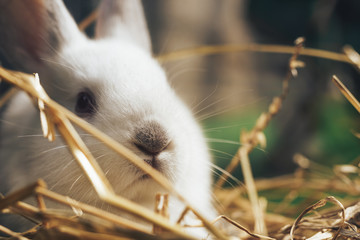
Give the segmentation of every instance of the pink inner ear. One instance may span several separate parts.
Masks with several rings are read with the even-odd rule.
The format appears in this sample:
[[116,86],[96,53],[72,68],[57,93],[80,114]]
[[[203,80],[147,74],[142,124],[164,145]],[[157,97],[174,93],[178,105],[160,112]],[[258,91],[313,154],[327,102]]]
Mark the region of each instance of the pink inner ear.
[[39,62],[41,61],[40,56],[42,51],[44,47],[46,36],[46,22],[44,19],[46,9],[42,0],[27,0],[26,3],[28,4],[19,3],[22,1],[11,1],[11,6],[9,7],[10,15],[14,16],[10,24],[13,29],[15,37],[14,41],[15,40],[20,47],[33,59]]

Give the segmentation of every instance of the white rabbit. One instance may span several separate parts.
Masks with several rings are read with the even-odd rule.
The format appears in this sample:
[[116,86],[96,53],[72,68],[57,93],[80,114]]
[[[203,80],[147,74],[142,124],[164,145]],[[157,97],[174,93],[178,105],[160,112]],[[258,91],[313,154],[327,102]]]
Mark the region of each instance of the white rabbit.
[[[82,34],[61,0],[40,0],[12,1],[0,0],[0,49],[9,62],[19,69],[30,73],[37,72],[46,91],[51,97],[133,151],[168,178],[179,192],[207,217],[214,217],[211,202],[211,179],[209,165],[210,158],[204,138],[200,129],[189,110],[175,94],[168,84],[165,73],[151,55],[151,45],[140,0],[103,0],[100,7],[99,19],[96,28],[95,39],[90,39]],[[0,181],[0,192],[7,193],[43,177],[51,190],[100,207],[100,201],[60,137],[54,143],[50,143],[41,136],[38,111],[24,93],[20,93],[10,103],[1,118]],[[88,135],[82,134],[84,140],[96,158],[117,193],[153,210],[155,194],[163,189],[135,166],[111,151]],[[172,197],[169,208],[171,220],[177,219],[184,207]]]

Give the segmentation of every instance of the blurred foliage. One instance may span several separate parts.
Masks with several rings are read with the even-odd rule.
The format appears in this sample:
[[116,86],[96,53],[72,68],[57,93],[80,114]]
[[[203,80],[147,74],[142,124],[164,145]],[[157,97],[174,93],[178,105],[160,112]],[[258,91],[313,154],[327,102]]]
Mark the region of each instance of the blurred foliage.
[[[267,107],[258,105],[254,107],[252,106],[242,110],[218,116],[205,120],[202,124],[210,147],[210,151],[212,154],[214,163],[221,168],[225,169],[228,164],[236,153],[240,145],[239,142],[240,134],[242,130],[250,130],[254,125],[261,112],[268,108]],[[250,155],[254,175],[257,177],[268,175],[268,170],[264,167],[267,161],[269,161],[268,154],[278,137],[276,128],[272,122],[265,131],[267,138],[267,149],[256,148]],[[241,170],[239,166],[232,174],[238,179],[242,179]]]
[[[353,132],[360,132],[360,116],[345,99],[335,99],[328,97],[322,102],[319,114],[319,118],[315,135],[310,144],[315,148],[311,151],[315,154],[307,157],[314,161],[330,167],[337,164],[348,164],[353,162],[360,156],[359,139],[354,136]],[[228,114],[214,117],[203,122],[203,125],[215,163],[224,169],[237,151],[238,147],[240,133],[242,129],[248,130],[252,128],[257,118],[266,108],[265,106],[257,106],[256,108],[252,107]],[[253,172],[255,177],[276,176],[268,166],[271,165],[271,160],[268,155],[277,145],[279,138],[278,132],[281,127],[277,125],[277,122],[272,122],[266,130],[267,146],[265,149],[257,148],[250,155]],[[238,167],[233,174],[237,179],[242,179],[241,169]],[[287,160],[292,162],[292,159]]]
[[320,119],[319,130],[317,136],[319,144],[320,154],[319,158],[327,165],[342,164],[350,163],[360,156],[360,140],[354,136],[353,132],[360,132],[360,126],[359,115],[355,109],[346,101],[337,101],[333,99],[326,99],[322,105],[322,108],[320,114]]

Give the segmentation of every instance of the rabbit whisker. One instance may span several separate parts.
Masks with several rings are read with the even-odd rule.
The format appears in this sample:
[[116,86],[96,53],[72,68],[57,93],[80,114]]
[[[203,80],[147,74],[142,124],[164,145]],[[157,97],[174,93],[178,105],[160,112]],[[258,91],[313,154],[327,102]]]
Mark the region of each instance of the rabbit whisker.
[[79,177],[77,177],[70,187],[69,190],[70,193],[71,191],[75,185],[83,175],[79,175]]
[[206,132],[217,131],[217,130],[230,128],[241,127],[247,126],[250,124],[236,124],[232,125],[224,126],[209,128],[204,128],[205,133]]
[[[30,134],[28,135],[21,135],[16,137],[20,138],[24,138],[39,137],[44,138],[44,135],[42,134]],[[55,133],[55,137],[59,137],[62,135],[56,134]]]
[[222,102],[223,102],[228,99],[234,96],[236,94],[230,94],[232,95],[228,95],[219,99],[215,101],[210,104],[207,105],[194,113],[194,115],[196,115],[203,111],[212,107]]
[[[216,175],[219,177],[226,178],[222,176],[225,175],[229,178],[226,179],[226,182],[230,184],[231,187],[235,188],[235,186],[228,180],[230,179],[234,181],[237,186],[242,186],[243,184],[240,180],[233,176],[233,175],[222,168],[210,162],[207,164],[211,167],[211,171]],[[223,174],[220,174],[221,173]]]
[[[209,94],[202,100],[190,109],[192,109],[192,111],[195,111],[196,107],[197,108],[204,102],[214,95],[215,93],[218,89],[219,85],[219,81],[216,81],[216,84],[212,92]],[[197,111],[196,113],[193,114],[195,115],[203,110],[199,110],[201,111]]]
[[61,149],[66,148],[69,146],[67,145],[60,145],[62,146],[58,146],[48,149],[36,154],[37,156],[38,157],[49,152],[50,152]]
[[234,145],[239,145],[237,146],[242,145],[239,142],[235,141],[222,139],[212,138],[206,138],[207,142],[223,143],[233,144]]
[[[71,66],[63,63],[57,62],[56,61],[45,58],[41,58],[41,60],[51,63],[53,63],[64,67],[70,70],[77,72],[78,70]],[[84,74],[83,76],[85,76]]]

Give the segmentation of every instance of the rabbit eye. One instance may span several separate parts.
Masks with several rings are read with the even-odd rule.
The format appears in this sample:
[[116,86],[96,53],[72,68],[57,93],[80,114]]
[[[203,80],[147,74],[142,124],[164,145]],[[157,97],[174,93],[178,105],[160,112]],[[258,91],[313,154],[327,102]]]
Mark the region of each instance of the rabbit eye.
[[95,113],[96,107],[96,103],[94,95],[89,91],[81,91],[77,96],[77,100],[75,108],[77,115],[84,118],[85,117],[90,117]]

